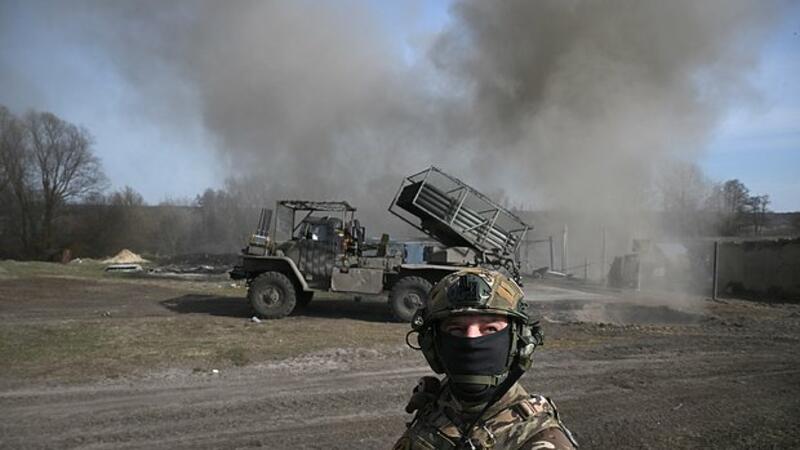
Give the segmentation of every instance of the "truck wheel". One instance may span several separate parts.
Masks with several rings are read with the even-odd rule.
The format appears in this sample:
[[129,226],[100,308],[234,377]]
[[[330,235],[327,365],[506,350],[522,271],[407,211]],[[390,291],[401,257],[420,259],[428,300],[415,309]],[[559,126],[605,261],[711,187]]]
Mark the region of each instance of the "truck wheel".
[[290,279],[283,274],[278,272],[265,272],[254,279],[250,285],[248,292],[248,299],[258,315],[265,319],[275,319],[282,318],[290,314],[294,310],[296,303],[296,296],[294,287]]
[[427,302],[429,293],[432,288],[431,282],[423,278],[414,276],[409,276],[401,279],[395,284],[389,296],[389,305],[393,316],[396,320],[404,322],[410,322],[417,309],[424,306]]

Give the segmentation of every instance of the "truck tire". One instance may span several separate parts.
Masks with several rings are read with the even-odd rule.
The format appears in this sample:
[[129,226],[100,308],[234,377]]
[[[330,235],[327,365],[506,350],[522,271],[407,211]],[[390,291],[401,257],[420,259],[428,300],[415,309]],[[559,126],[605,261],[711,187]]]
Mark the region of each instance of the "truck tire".
[[393,287],[389,296],[389,305],[394,319],[403,322],[410,322],[416,310],[426,304],[432,286],[430,282],[423,277],[409,276],[400,279]]
[[279,272],[265,272],[254,279],[250,284],[247,297],[253,308],[259,316],[265,319],[278,319],[288,316],[294,309],[296,305],[296,294],[293,284],[287,276]]

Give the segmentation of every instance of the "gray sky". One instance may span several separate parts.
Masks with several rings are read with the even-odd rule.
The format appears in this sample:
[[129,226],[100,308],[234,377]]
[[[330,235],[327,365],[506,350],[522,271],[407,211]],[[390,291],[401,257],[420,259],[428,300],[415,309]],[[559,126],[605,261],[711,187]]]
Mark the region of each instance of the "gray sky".
[[277,195],[337,196],[384,206],[401,176],[435,163],[516,204],[537,207],[581,201],[590,185],[603,204],[619,203],[649,179],[644,174],[666,157],[698,161],[715,180],[739,178],[756,193],[770,193],[774,210],[800,210],[800,89],[794,79],[800,68],[800,7],[796,4],[749,1],[693,2],[648,2],[635,14],[620,1],[607,1],[596,11],[585,2],[506,2],[500,7],[470,1],[404,2],[357,1],[329,2],[235,2],[218,7],[214,2],[49,2],[0,0],[0,102],[19,114],[29,109],[47,110],[88,128],[96,138],[96,149],[115,188],[130,185],[152,203],[168,198],[192,198],[207,187],[220,187],[226,177],[262,174]]

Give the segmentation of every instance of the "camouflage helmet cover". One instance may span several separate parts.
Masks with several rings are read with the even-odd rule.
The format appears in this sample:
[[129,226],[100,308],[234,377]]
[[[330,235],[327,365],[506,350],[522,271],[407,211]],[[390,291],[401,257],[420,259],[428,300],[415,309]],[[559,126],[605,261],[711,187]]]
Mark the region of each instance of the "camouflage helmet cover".
[[498,272],[482,268],[467,268],[444,277],[431,291],[429,302],[421,313],[424,323],[429,323],[455,315],[480,314],[492,314],[506,316],[510,319],[527,321],[526,304],[523,300],[524,294],[518,284],[511,279]]

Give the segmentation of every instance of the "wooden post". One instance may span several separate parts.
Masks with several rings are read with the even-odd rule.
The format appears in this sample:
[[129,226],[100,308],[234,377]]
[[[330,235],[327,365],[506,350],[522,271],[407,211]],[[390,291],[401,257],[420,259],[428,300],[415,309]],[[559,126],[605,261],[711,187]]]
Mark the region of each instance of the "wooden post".
[[551,235],[548,240],[549,240],[549,270],[555,270],[554,263],[554,251],[553,236]]
[[565,274],[568,268],[568,258],[567,254],[568,250],[568,229],[567,225],[564,225],[562,237],[562,245],[561,272]]
[[719,247],[719,242],[714,240],[713,253],[712,278],[712,300],[717,300],[718,288],[718,269]]
[[606,264],[607,260],[606,245],[606,229],[604,226],[602,229],[602,246],[600,270],[601,272],[600,277],[601,281],[605,284],[607,275]]

